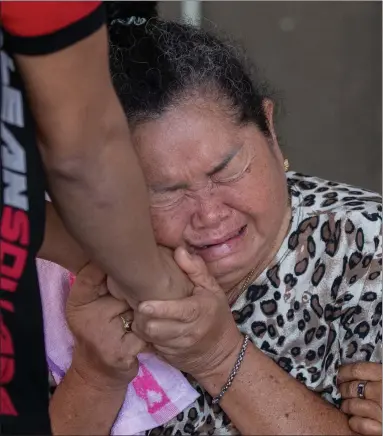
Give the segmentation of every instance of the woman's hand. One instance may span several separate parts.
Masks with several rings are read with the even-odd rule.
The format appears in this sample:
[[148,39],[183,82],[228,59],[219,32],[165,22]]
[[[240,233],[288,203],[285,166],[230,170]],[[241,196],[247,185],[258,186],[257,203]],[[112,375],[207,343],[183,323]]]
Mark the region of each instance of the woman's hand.
[[178,248],[175,254],[175,259],[180,268],[186,273],[194,285],[193,295],[182,300],[160,301],[147,301],[140,304],[136,313],[133,325],[133,330],[146,341],[151,342],[161,355],[172,365],[196,378],[205,377],[221,369],[229,359],[234,364],[242,344],[243,338],[234,321],[226,296],[214,279],[208,272],[204,262],[198,256],[190,255],[184,249]]
[[145,348],[145,343],[133,333],[125,333],[121,316],[126,320],[133,320],[133,313],[126,302],[117,300],[108,293],[105,274],[92,264],[88,264],[80,271],[72,288],[67,303],[67,318],[69,326],[75,338],[75,347],[71,369],[76,371],[86,381],[103,389],[126,389],[127,384],[136,376],[138,369],[137,355]]
[[[339,389],[342,396],[342,404],[341,408],[343,412],[350,416],[349,423],[351,429],[358,434],[369,435],[382,435],[382,365],[378,363],[361,362],[342,366],[340,369],[338,376]],[[367,382],[364,391],[364,399],[358,397],[358,384],[362,382]]]

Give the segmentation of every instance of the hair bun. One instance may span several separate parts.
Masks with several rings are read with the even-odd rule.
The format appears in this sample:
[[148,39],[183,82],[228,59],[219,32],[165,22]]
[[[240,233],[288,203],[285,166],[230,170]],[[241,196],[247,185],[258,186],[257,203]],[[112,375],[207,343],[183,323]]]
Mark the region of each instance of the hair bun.
[[109,27],[116,22],[127,25],[134,24],[138,25],[143,23],[150,19],[158,16],[157,9],[157,1],[107,1],[105,3],[107,14],[107,20]]

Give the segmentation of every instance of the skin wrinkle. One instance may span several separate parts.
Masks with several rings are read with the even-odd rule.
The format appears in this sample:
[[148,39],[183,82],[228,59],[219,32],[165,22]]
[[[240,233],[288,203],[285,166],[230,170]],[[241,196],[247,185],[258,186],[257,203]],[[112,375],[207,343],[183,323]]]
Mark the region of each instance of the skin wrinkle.
[[[221,237],[244,223],[249,227],[242,249],[228,257],[207,262],[209,270],[226,291],[239,282],[254,266],[267,265],[274,252],[269,247],[279,247],[290,222],[290,212],[282,157],[274,129],[273,106],[259,83],[251,84],[246,73],[232,56],[233,50],[225,48],[203,31],[172,23],[164,23],[157,26],[134,28],[138,40],[142,40],[142,32],[148,36],[147,65],[137,62],[142,48],[140,43],[134,44],[131,52],[128,38],[121,43],[129,49],[124,49],[123,62],[111,68],[123,68],[123,78],[131,84],[127,95],[116,70],[116,88],[128,116],[135,120],[133,124],[133,138],[145,172],[148,185],[158,182],[176,182],[184,179],[193,188],[198,188],[195,197],[165,208],[151,208],[153,225],[158,243],[174,248],[180,244]],[[232,425],[242,434],[350,434],[345,415],[331,406],[289,374],[256,346],[250,343],[245,358],[230,390],[223,398],[219,408],[210,408],[208,398],[203,411],[194,411],[198,418],[205,414],[206,422],[217,414],[217,430],[230,431]],[[211,371],[215,361],[209,359],[215,347],[221,355],[223,350],[231,349],[229,343],[241,345],[243,339],[221,292],[219,299],[223,306],[214,303],[217,299],[206,299],[213,287],[211,282],[201,287],[202,305],[208,322],[197,322],[189,331],[206,341],[206,355],[200,343],[198,352],[202,353],[202,371],[186,370],[210,396],[216,396],[226,382],[240,351],[238,346],[229,356],[225,355],[216,371]],[[219,179],[214,181],[205,174],[231,149],[239,137],[254,160],[242,177],[225,184]],[[180,353],[172,353],[175,358],[191,345],[191,337],[185,334],[184,325],[178,330],[181,346]],[[189,421],[186,425],[176,420],[159,430],[168,433],[180,433],[176,426],[193,428]],[[214,306],[216,315],[225,313],[231,324],[233,336],[228,328],[222,328],[224,317],[214,317]],[[158,74],[148,76],[155,68],[162,72],[159,80]],[[188,355],[194,359],[197,354],[195,349]],[[104,399],[93,404],[106,406]],[[147,82],[144,87],[140,87],[143,76]],[[184,412],[190,417],[194,407]],[[220,340],[213,334],[221,331]],[[174,302],[182,308],[182,300]],[[224,424],[228,417],[232,424]],[[211,79],[207,84],[200,80]]]
[[[200,241],[217,239],[244,225],[248,226],[247,242],[240,252],[226,259],[207,262],[209,269],[224,289],[230,292],[230,301],[238,296],[242,280],[255,267],[258,273],[269,263],[280,245],[288,228],[290,216],[282,158],[276,142],[271,144],[254,125],[237,125],[217,106],[214,112],[214,103],[205,100],[205,104],[184,104],[172,111],[167,111],[160,119],[139,124],[133,131],[133,139],[150,187],[155,179],[155,184],[168,185],[181,183],[188,186],[187,193],[170,193],[175,199],[173,204],[160,208],[152,198],[152,220],[157,240],[168,247],[198,245]],[[222,162],[222,156],[236,155],[223,170],[232,173],[241,175],[226,183],[219,182],[221,175],[207,176],[215,162]],[[240,154],[229,145],[240,142],[244,144]],[[259,200],[254,200],[254,186],[258,186],[255,195]]]
[[[159,192],[174,191],[182,189],[188,189],[196,192],[199,188],[193,188],[184,182],[179,182],[170,186],[158,184],[153,184],[148,188],[154,192]],[[216,174],[223,170],[238,153],[242,147],[238,147],[237,149],[233,151],[228,153],[226,157],[210,171],[209,170],[206,174],[209,178]],[[213,189],[213,184],[208,181],[207,185],[209,189]],[[205,188],[202,185],[201,189]]]

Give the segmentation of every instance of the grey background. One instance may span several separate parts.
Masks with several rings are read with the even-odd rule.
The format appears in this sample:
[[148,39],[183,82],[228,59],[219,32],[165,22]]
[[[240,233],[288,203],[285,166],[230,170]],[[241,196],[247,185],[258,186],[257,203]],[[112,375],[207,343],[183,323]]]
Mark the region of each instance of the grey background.
[[[265,76],[282,95],[284,112],[278,123],[278,131],[282,139],[284,153],[289,159],[292,169],[334,180],[342,181],[382,192],[382,7],[380,2],[364,1],[357,2],[315,1],[296,2],[288,1],[204,1],[202,5],[203,27],[210,29],[215,26],[218,30],[228,33],[241,42],[251,60],[264,71]],[[180,1],[164,1],[159,4],[160,16],[169,19],[180,19]]]

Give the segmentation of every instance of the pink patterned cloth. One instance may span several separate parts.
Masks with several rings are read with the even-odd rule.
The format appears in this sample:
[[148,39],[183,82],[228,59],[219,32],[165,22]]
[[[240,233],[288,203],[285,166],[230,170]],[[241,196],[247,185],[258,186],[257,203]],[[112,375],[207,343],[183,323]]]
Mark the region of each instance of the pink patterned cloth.
[[[196,400],[199,395],[190,385],[180,372],[151,353],[143,353],[138,356],[140,365],[138,374],[134,380],[129,384],[125,400],[111,431],[111,435],[137,435],[166,423]],[[71,364],[73,345],[73,338],[65,319],[65,304],[74,277],[66,270],[57,265],[47,261],[37,260],[37,266],[41,292],[44,320],[44,329],[47,358],[49,368],[57,384],[60,383]]]

